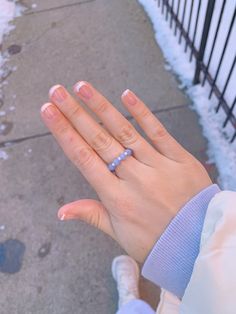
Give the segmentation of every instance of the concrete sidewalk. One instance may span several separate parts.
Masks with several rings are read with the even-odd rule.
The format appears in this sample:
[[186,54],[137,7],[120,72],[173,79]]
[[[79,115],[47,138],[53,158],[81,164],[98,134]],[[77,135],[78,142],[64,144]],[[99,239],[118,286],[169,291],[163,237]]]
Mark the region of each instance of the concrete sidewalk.
[[[189,101],[178,88],[178,83],[170,73],[165,71],[163,57],[155,42],[151,25],[142,8],[135,0],[90,0],[84,1],[74,0],[23,0],[22,3],[30,8],[33,3],[37,3],[37,8],[27,10],[24,15],[15,20],[16,28],[6,39],[2,47],[6,52],[13,45],[19,45],[21,51],[11,56],[8,64],[18,69],[7,78],[7,83],[4,87],[4,103],[0,110],[6,111],[7,115],[0,118],[0,124],[7,126],[6,131],[0,134],[0,150],[4,150],[10,158],[0,161],[1,187],[0,194],[1,203],[0,212],[0,239],[2,243],[8,239],[18,239],[26,246],[21,270],[13,275],[0,272],[1,292],[0,296],[1,314],[42,314],[95,313],[108,314],[115,313],[117,300],[116,290],[110,271],[112,258],[122,252],[118,245],[100,232],[81,222],[59,222],[56,217],[57,209],[63,204],[80,198],[96,198],[96,194],[83,177],[66,158],[41,121],[39,114],[40,106],[46,101],[49,88],[59,82],[70,89],[80,79],[89,81],[108,97],[121,112],[133,122],[123,108],[119,99],[122,92],[127,88],[134,90],[150,107],[177,139],[188,149],[205,163],[205,154],[206,144],[201,134],[196,115],[188,107]],[[158,289],[143,280],[141,284],[142,297],[154,306],[158,303]],[[4,147],[5,142],[12,142],[12,146]],[[214,166],[209,168],[214,176]],[[14,105],[15,110],[9,110]]]

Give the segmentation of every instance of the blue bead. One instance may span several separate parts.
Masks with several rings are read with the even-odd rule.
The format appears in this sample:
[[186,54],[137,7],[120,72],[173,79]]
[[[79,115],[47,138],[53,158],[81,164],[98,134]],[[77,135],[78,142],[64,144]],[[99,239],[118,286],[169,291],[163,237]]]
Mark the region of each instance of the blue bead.
[[131,156],[132,154],[132,150],[129,148],[128,147],[125,151],[127,156]]
[[117,157],[113,162],[117,167],[121,162]]
[[114,171],[115,169],[114,165],[111,163],[108,165],[108,169],[111,171]]
[[132,149],[128,148],[126,148],[122,153],[109,164],[108,165],[108,169],[113,172],[116,168],[121,162],[121,161],[126,159],[127,157],[132,155],[133,153]]
[[126,156],[125,152],[121,153],[120,156],[121,160],[123,160],[127,157]]

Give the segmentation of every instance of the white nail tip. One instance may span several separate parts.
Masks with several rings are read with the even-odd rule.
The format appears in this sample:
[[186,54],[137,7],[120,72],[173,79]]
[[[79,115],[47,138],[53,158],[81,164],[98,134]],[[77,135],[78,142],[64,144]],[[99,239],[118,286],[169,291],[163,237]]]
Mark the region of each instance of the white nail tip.
[[58,88],[62,86],[60,85],[56,85],[52,87],[51,87],[49,91],[49,97],[53,97],[52,96],[56,89],[58,89]]
[[123,94],[125,96],[131,91],[128,89],[126,89]]
[[87,85],[83,82],[80,82],[75,86],[76,92],[80,93],[79,92],[80,88],[85,85]]
[[63,214],[60,218],[61,221],[65,220],[65,214]]
[[41,108],[41,112],[44,112],[51,104],[52,103],[48,103],[44,104]]

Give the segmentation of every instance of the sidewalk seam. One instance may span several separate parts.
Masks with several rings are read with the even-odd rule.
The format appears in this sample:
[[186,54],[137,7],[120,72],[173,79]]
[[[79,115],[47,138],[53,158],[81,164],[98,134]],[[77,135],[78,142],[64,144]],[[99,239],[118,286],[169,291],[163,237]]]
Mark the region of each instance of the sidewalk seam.
[[[25,141],[47,136],[52,134],[49,132],[44,132],[46,133],[37,134],[20,138],[9,140],[4,141],[0,142],[0,148],[4,148],[11,147],[16,144],[18,144]],[[180,105],[174,107],[154,110],[150,111],[154,114],[171,111],[173,110],[177,110],[188,106],[186,105]],[[132,116],[125,116],[125,118],[129,121],[134,120],[134,117]],[[99,123],[100,125],[104,125],[100,122]]]
[[96,1],[94,0],[84,0],[86,1],[77,2],[69,4],[65,4],[63,5],[50,8],[40,10],[32,11],[24,13],[24,16],[36,14],[52,11],[65,8],[74,6],[81,5],[92,2]]

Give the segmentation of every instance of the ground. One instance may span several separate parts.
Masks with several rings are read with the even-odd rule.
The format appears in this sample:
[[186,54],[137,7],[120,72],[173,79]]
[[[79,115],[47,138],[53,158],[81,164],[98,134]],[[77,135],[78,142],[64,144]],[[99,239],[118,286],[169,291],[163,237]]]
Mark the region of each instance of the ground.
[[[7,124],[6,132],[0,135],[0,148],[8,154],[8,160],[0,159],[1,186],[0,195],[1,202],[0,213],[0,234],[1,244],[12,238],[21,242],[12,242],[12,246],[22,244],[23,251],[18,250],[18,257],[23,256],[19,271],[9,275],[4,268],[0,268],[1,292],[0,296],[1,314],[42,314],[95,313],[108,314],[115,313],[117,300],[115,285],[111,276],[110,267],[113,257],[123,252],[114,241],[95,229],[81,222],[61,222],[57,220],[57,210],[62,204],[81,198],[96,198],[96,194],[83,177],[67,159],[40,119],[39,111],[42,104],[47,101],[48,90],[53,85],[59,83],[71,89],[75,82],[82,80],[88,80],[107,96],[122,113],[135,125],[133,120],[121,105],[120,95],[127,88],[134,90],[145,102],[180,142],[205,164],[206,160],[206,143],[201,133],[196,114],[189,109],[189,100],[178,88],[178,83],[172,74],[166,71],[163,57],[155,42],[151,24],[141,6],[134,0],[111,1],[99,0],[82,1],[62,0],[26,0],[21,2],[30,8],[36,2],[37,7],[26,11],[23,16],[16,19],[14,23],[16,27],[3,43],[3,50],[12,53],[8,65],[18,68],[7,77],[7,84],[3,87],[4,103],[0,109],[6,111],[6,116],[0,117],[0,122]],[[141,285],[142,297],[154,306],[158,303],[158,289],[142,279]],[[208,170],[215,176],[214,166],[208,165]],[[10,146],[4,147],[7,142],[11,142]]]

